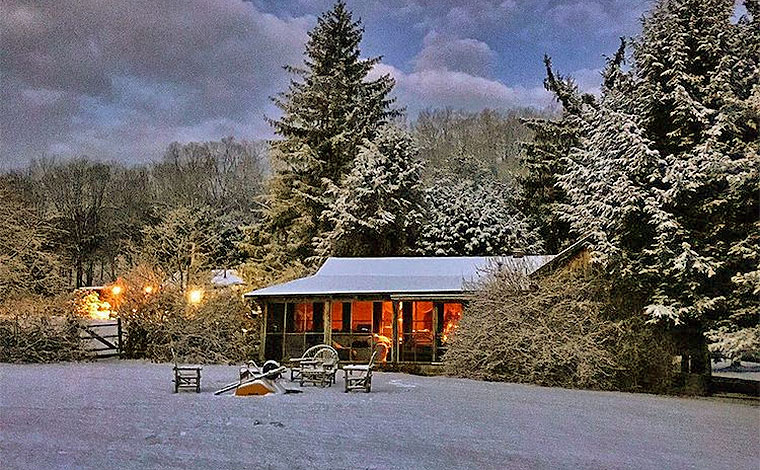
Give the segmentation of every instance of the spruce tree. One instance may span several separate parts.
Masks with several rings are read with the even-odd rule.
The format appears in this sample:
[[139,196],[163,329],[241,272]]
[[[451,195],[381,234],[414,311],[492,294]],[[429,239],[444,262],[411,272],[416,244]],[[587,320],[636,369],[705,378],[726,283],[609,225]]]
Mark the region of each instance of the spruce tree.
[[[612,272],[633,292],[643,293],[652,321],[669,321],[682,340],[684,370],[708,371],[705,335],[715,342],[713,349],[733,358],[760,344],[757,325],[760,314],[758,273],[758,213],[760,189],[758,182],[760,109],[757,105],[760,56],[756,15],[732,24],[733,2],[722,0],[665,0],[658,2],[644,22],[643,34],[633,43],[632,69],[625,74],[614,62],[606,70],[603,96],[600,105],[583,111],[586,132],[570,155],[567,173],[560,178],[560,185],[569,198],[563,212],[577,234],[592,230],[598,262]],[[746,3],[750,13],[757,13],[757,0]]]
[[563,110],[558,119],[535,118],[522,120],[534,134],[531,141],[523,143],[522,169],[517,178],[521,188],[520,208],[527,217],[532,229],[537,230],[548,253],[557,253],[567,244],[572,241],[569,232],[569,223],[560,218],[558,208],[566,199],[561,188],[557,184],[557,176],[565,172],[564,160],[569,154],[571,148],[578,145],[580,136],[579,119],[584,103],[592,103],[593,97],[581,94],[572,78],[560,75],[553,70],[549,56],[544,58],[547,74],[543,86],[556,97]]
[[333,256],[396,256],[407,254],[413,243],[423,217],[422,212],[423,196],[421,186],[422,164],[418,157],[418,150],[411,135],[393,125],[381,128],[373,141],[366,140],[362,146],[350,172],[342,179],[340,187],[332,186],[330,194],[336,201],[323,214],[333,228],[322,238],[315,239],[315,246],[320,257]]
[[321,215],[332,202],[327,188],[338,183],[352,166],[360,145],[365,139],[372,140],[381,126],[400,113],[392,108],[393,100],[389,96],[395,81],[388,75],[369,81],[368,74],[381,58],[362,59],[359,47],[363,33],[360,21],[354,21],[344,2],[339,0],[333,7],[318,18],[316,27],[309,32],[303,67],[285,67],[295,76],[287,90],[273,99],[282,112],[281,118],[270,121],[279,139],[273,142],[272,149],[274,176],[272,180],[265,229],[271,250],[279,252],[279,256],[289,261],[302,261],[313,256],[312,239],[320,237],[331,229],[331,219]]

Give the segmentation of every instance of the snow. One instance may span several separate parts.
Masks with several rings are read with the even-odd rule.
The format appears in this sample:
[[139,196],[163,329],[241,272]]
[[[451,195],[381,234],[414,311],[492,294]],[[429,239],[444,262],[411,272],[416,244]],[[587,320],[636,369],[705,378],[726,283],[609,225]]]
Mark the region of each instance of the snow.
[[489,257],[395,257],[373,258],[350,258],[330,257],[315,275],[250,292],[244,296],[251,297],[340,294],[409,293],[461,293],[467,288],[466,284],[477,280],[492,264],[522,270],[529,274],[553,259],[553,255],[514,257],[509,256]]
[[725,360],[713,362],[713,375],[716,376],[731,378],[760,381],[760,363],[746,361],[742,361],[738,364],[732,364],[731,361]]
[[258,397],[213,396],[213,391],[238,377],[238,366],[205,366],[201,394],[191,392],[171,393],[172,365],[127,361],[44,365],[0,365],[0,451],[3,469],[187,469],[259,468],[274,469],[505,469],[663,469],[756,469],[760,456],[760,406],[708,399],[687,399],[634,394],[567,390],[439,377],[423,377],[394,373],[374,373],[372,393],[343,393],[342,378],[331,388],[304,387],[304,393]]
[[218,287],[226,287],[245,284],[245,282],[238,274],[236,270],[232,269],[215,269],[211,271],[212,277],[210,281],[211,284]]

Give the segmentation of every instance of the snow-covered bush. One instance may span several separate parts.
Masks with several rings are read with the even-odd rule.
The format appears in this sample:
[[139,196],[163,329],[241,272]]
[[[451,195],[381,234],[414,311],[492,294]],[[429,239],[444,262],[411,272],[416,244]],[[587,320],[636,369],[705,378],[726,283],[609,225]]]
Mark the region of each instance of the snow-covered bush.
[[673,376],[673,354],[668,341],[651,326],[646,325],[641,315],[631,315],[613,301],[606,281],[599,278],[586,278],[572,274],[558,274],[536,282],[518,273],[505,271],[493,273],[481,284],[464,314],[444,359],[447,372],[453,375],[489,380],[528,383],[550,386],[615,390],[667,391]]
[[[205,290],[201,302],[196,305],[188,301],[187,293],[171,285],[155,282],[159,277],[152,276],[143,269],[137,269],[123,279],[126,286],[123,302],[118,306],[119,315],[122,319],[125,336],[124,350],[127,357],[148,359],[159,362],[172,361],[172,348],[177,360],[202,363],[219,363],[242,362],[255,357],[260,342],[258,324],[251,316],[250,310],[236,289]],[[143,289],[146,281],[152,281],[155,290],[148,294]]]
[[0,304],[0,362],[25,363],[43,363],[79,360],[87,358],[80,336],[81,319],[74,315],[73,301],[69,296],[47,297],[30,296],[6,301]]
[[712,353],[729,359],[733,362],[737,362],[746,356],[755,360],[760,356],[760,327],[746,328],[732,331],[726,327],[720,328],[707,332],[707,337],[711,342],[708,347]]

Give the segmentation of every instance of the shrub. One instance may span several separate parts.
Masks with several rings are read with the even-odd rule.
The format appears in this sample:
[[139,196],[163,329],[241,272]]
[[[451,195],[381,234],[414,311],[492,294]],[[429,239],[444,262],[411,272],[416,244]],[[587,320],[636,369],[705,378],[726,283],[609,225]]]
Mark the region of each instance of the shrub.
[[[125,333],[124,350],[128,358],[145,358],[159,363],[173,360],[204,363],[238,363],[255,357],[260,343],[258,321],[252,318],[250,310],[237,290],[231,289],[209,291],[204,293],[203,301],[196,306],[189,303],[182,291],[173,287],[164,286],[149,294],[136,287],[127,289],[129,293],[119,307]],[[125,283],[129,284],[129,279],[125,279]]]
[[7,300],[0,305],[0,362],[23,363],[44,363],[85,359],[87,355],[80,337],[81,319],[73,314],[73,301],[69,295],[49,298],[35,296]]
[[646,324],[641,316],[621,309],[624,303],[613,301],[608,284],[603,278],[566,273],[554,275],[534,283],[524,275],[508,270],[491,272],[477,287],[476,293],[467,308],[444,359],[446,370],[450,374],[486,380],[517,382],[551,386],[613,390],[665,391],[671,384],[674,372],[672,363],[673,355],[669,341],[653,327]]

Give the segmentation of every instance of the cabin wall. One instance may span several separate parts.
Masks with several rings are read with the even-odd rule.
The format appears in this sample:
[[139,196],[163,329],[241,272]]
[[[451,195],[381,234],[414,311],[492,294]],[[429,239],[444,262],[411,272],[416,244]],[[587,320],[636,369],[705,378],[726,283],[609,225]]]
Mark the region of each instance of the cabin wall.
[[591,267],[592,253],[588,248],[583,248],[565,262],[560,269],[566,272],[587,272]]

